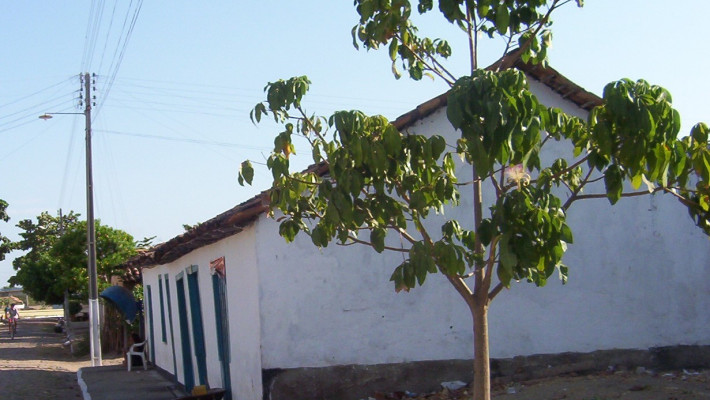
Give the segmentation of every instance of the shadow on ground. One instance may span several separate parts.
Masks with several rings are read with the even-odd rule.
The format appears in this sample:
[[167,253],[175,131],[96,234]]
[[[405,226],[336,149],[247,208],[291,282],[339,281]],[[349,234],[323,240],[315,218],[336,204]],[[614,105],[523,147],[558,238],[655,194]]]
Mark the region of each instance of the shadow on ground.
[[52,371],[40,370],[29,368],[24,369],[4,370],[0,373],[0,383],[3,400],[23,400],[27,399],[40,400],[62,400],[81,399],[82,395],[76,379],[76,373],[63,371]]

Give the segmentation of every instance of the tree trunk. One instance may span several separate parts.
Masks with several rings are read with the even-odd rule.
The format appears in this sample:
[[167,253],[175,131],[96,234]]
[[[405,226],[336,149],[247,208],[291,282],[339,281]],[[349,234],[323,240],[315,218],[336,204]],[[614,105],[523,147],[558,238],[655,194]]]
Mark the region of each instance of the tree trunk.
[[488,306],[487,302],[481,301],[477,301],[471,308],[473,319],[474,347],[474,369],[473,400],[490,400],[490,367],[487,312],[488,314]]

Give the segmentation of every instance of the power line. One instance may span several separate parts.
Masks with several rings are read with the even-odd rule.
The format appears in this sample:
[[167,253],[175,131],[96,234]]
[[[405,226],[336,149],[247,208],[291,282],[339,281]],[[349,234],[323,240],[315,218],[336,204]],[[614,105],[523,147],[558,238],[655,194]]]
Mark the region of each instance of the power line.
[[61,81],[50,86],[29,94],[13,100],[9,102],[4,104],[0,104],[0,109],[6,107],[19,103],[29,98],[40,94],[44,92],[66,83],[71,80],[76,78],[73,76],[68,78],[63,81]]
[[[123,40],[122,46],[120,46],[120,41],[119,39],[120,52],[114,65],[113,61],[109,69],[109,77],[103,95],[104,101],[100,103],[95,112],[95,118],[100,113],[106,98],[108,98],[121,64],[125,55],[127,47],[139,16],[143,4],[143,0],[139,0],[135,10],[128,29]],[[125,26],[125,19],[124,21],[124,28]]]
[[99,64],[98,71],[101,71],[102,69],[104,58],[106,54],[106,50],[108,47],[109,38],[111,30],[112,30],[114,18],[116,13],[116,9],[118,4],[117,0],[114,4],[112,11],[111,16],[109,20],[109,25],[107,31],[106,29],[106,34],[104,42],[104,46]]
[[126,132],[111,130],[93,130],[99,132],[117,135],[154,139],[177,142],[189,143],[227,147],[232,147],[251,150],[262,151],[269,151],[269,148],[260,146],[253,146],[236,143],[214,141],[184,138],[180,138],[148,134]]

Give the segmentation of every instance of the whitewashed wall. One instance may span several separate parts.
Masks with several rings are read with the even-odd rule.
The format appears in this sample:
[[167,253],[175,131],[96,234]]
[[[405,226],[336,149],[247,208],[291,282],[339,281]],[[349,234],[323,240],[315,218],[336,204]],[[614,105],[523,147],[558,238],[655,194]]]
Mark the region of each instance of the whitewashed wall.
[[[210,385],[221,383],[214,326],[214,307],[208,262],[222,256],[226,259],[229,305],[232,389],[236,399],[262,399],[261,369],[390,363],[422,360],[465,359],[473,357],[472,320],[461,298],[441,275],[429,275],[426,284],[407,293],[395,293],[389,276],[402,259],[400,255],[390,253],[378,254],[364,246],[339,247],[334,244],[320,252],[305,235],[299,235],[295,243],[287,244],[278,234],[278,224],[262,215],[254,224],[241,233],[191,253],[170,264],[143,270],[144,284],[152,285],[157,365],[173,373],[172,345],[161,341],[157,275],[170,274],[178,377],[183,383],[175,275],[191,265],[198,265]],[[567,218],[576,236],[564,259],[570,267],[570,282],[564,286],[552,279],[544,289],[525,283],[514,284],[495,299],[490,310],[491,356],[496,357],[619,348],[647,348],[653,346],[684,344],[710,344],[706,331],[710,323],[710,290],[704,279],[710,275],[710,247],[707,238],[693,225],[685,210],[669,196],[623,199],[612,208],[605,199],[576,203]],[[431,132],[447,136],[455,135],[442,109],[410,128],[410,132]],[[530,85],[544,104],[563,108],[566,112],[583,117],[587,114],[534,80]],[[464,186],[460,207],[446,210],[446,218],[458,219],[466,228],[472,228],[471,190]],[[471,172],[468,167],[457,172],[461,181],[470,180]],[[553,145],[548,157],[555,157],[563,148]]]
[[[669,196],[622,199],[614,208],[604,199],[575,203],[567,217],[576,237],[564,260],[570,267],[570,282],[564,286],[553,278],[544,289],[525,283],[515,284],[495,298],[490,311],[491,356],[496,357],[619,348],[647,348],[653,346],[683,344],[710,344],[706,330],[710,321],[710,290],[703,278],[710,275],[710,248],[708,240],[693,224],[683,207]],[[262,362],[264,368],[312,367],[348,364],[373,364],[419,360],[472,358],[472,320],[463,302],[446,281],[439,276],[430,276],[424,287],[396,295],[388,276],[402,259],[394,254],[380,255],[362,246],[341,247],[333,245],[319,252],[303,234],[291,245],[278,236],[277,222],[261,218],[258,225],[257,251],[260,274],[274,279],[261,279]],[[542,102],[581,117],[587,114],[535,80],[530,84]],[[427,131],[449,136],[455,134],[446,119],[445,110],[440,110],[411,128],[412,132]],[[447,217],[459,219],[464,226],[471,227],[471,191],[463,187],[461,207],[447,211]],[[552,143],[549,158],[563,150]],[[472,174],[459,170],[459,179],[466,180]]]
[[[163,282],[163,291],[161,294],[158,278],[159,274],[161,281],[165,270],[161,267],[154,267],[152,268],[142,268],[142,276],[144,291],[147,285],[151,285],[151,308],[153,315],[153,340],[155,360],[152,361],[158,366],[168,372],[175,374],[172,352],[169,322],[167,316],[168,311],[164,285]],[[161,318],[165,318],[166,332],[166,342],[162,342],[161,323]],[[160,301],[160,296],[163,296],[165,315],[161,314]],[[150,330],[146,329],[146,338],[150,339]],[[146,327],[148,327],[149,321],[146,319]],[[170,292],[174,292],[173,287]]]
[[[178,379],[181,383],[185,382],[182,359],[182,352],[177,301],[175,276],[192,265],[198,265],[198,281],[204,330],[208,380],[211,387],[224,387],[222,380],[218,353],[215,309],[209,263],[220,257],[225,257],[227,275],[228,310],[230,325],[230,342],[231,360],[230,367],[233,398],[258,399],[262,398],[261,383],[260,329],[258,305],[258,278],[254,253],[255,250],[253,228],[248,228],[240,234],[194,251],[171,263],[143,270],[143,285],[151,285],[154,299],[152,301],[155,315],[154,326],[156,349],[156,365],[169,372],[177,374]],[[161,339],[159,315],[160,311],[157,276],[166,274],[170,275],[170,285],[175,346],[176,373],[173,368],[172,347],[170,341],[169,322],[166,318],[167,334],[167,343],[162,343]],[[197,382],[197,361],[191,346],[195,382]],[[188,301],[188,320],[193,321]],[[186,300],[189,298],[187,282],[185,282]],[[193,335],[192,326],[190,322],[191,345]],[[166,301],[165,306],[166,316],[168,311]]]

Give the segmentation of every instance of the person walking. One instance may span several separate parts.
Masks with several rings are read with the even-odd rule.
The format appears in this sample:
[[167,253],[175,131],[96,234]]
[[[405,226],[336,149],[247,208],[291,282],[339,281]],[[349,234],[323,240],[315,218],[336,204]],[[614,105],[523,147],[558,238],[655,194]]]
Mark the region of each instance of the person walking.
[[17,320],[20,318],[18,310],[15,308],[15,304],[12,303],[7,313],[9,332],[11,338],[14,339],[14,335],[16,334],[17,326]]

